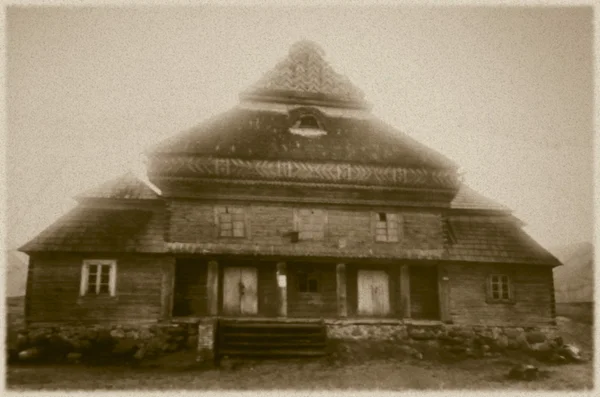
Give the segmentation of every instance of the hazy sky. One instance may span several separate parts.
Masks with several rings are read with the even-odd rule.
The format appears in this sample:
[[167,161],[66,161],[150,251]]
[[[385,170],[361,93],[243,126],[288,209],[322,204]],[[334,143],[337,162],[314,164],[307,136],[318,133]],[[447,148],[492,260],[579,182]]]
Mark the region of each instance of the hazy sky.
[[189,128],[217,112],[224,111],[237,103],[237,95],[285,56],[291,44],[306,37],[322,45],[332,66],[362,88],[376,115],[462,165],[468,185],[513,209],[528,225],[526,230],[547,247],[592,239],[592,202],[593,68],[591,8],[420,8],[416,7],[326,8],[255,8],[202,6],[193,8],[9,8],[7,13],[8,199],[7,227],[10,247],[24,243],[74,205],[72,196],[134,166],[142,149],[164,137]]

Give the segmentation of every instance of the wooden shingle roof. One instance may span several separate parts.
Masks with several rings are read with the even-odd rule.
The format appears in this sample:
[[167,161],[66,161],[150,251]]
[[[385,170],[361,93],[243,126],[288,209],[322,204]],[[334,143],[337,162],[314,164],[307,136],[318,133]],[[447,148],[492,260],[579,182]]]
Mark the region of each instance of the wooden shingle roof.
[[448,237],[446,243],[446,252],[445,259],[456,261],[530,264],[558,266],[560,262],[525,232],[518,224],[508,217],[471,215],[450,215],[446,221],[446,230]]
[[64,215],[29,242],[23,246],[19,250],[27,253],[45,251],[96,252],[164,252],[165,248],[163,235],[164,225],[163,215],[159,212],[148,210],[130,209],[98,208],[80,205]]
[[189,130],[176,135],[156,145],[151,154],[158,155],[195,155],[263,160],[278,160],[351,163],[433,169],[457,169],[456,164],[441,154],[431,149],[390,126],[374,118],[356,118],[331,116],[323,113],[318,118],[327,134],[319,137],[306,137],[290,133],[291,122],[289,114],[272,111],[248,109],[237,107],[219,115]]

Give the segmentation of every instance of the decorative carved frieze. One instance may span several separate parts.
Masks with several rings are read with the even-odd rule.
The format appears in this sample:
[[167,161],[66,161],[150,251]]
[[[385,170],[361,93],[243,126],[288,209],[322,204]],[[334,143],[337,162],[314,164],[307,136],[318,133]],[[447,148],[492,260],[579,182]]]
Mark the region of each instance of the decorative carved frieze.
[[290,161],[277,161],[249,160],[228,158],[188,157],[161,157],[152,159],[148,173],[156,175],[183,176],[204,178],[270,180],[340,184],[420,187],[451,188],[458,187],[459,183],[457,175],[451,171],[437,171],[424,169],[329,163],[313,163]]

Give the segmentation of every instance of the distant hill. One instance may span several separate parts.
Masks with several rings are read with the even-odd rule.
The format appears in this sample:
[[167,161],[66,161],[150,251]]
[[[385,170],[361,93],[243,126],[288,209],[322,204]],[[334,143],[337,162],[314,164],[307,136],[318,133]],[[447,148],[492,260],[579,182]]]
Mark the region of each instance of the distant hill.
[[6,296],[9,297],[25,296],[28,265],[28,260],[27,255],[14,250],[10,250],[6,252]]
[[588,242],[582,242],[565,246],[552,248],[549,250],[564,264],[554,269],[555,296],[557,303],[574,303],[593,302],[594,268],[594,245]]

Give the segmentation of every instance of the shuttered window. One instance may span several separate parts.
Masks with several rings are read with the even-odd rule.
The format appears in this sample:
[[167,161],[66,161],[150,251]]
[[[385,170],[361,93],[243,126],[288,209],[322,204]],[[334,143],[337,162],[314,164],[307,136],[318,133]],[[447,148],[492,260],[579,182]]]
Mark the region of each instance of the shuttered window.
[[233,207],[216,207],[216,218],[218,230],[218,237],[232,237],[241,238],[246,237],[247,233],[246,228],[246,216],[243,208],[239,207]]
[[83,296],[103,295],[110,296],[115,296],[116,292],[116,261],[112,260],[85,260],[82,267],[80,290],[80,295]]
[[378,212],[380,213],[375,213],[374,218],[375,226],[374,230],[375,234],[375,241],[380,242],[399,242],[399,222],[398,215],[394,213]]
[[298,233],[298,238],[300,241],[305,240],[324,240],[324,235],[326,219],[326,215],[324,210],[316,209],[299,209],[295,211],[295,229]]

